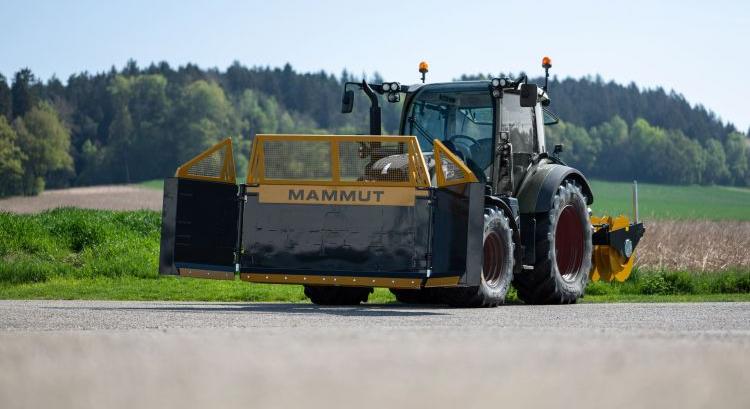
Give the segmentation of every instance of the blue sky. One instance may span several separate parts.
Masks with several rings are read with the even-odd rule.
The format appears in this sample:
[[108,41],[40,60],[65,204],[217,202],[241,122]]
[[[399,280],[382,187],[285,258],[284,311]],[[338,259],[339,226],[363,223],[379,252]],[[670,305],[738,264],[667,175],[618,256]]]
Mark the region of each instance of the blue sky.
[[544,54],[553,57],[553,75],[578,77],[591,74],[622,83],[633,81],[644,87],[662,86],[683,93],[690,102],[704,105],[745,132],[750,126],[750,109],[743,101],[750,92],[747,71],[750,67],[750,1],[508,1],[308,1],[119,1],[0,1],[0,72],[9,77],[21,67],[28,67],[45,80],[53,74],[64,80],[72,73],[104,71],[114,64],[120,67],[131,57],[141,65],[163,60],[175,65],[193,62],[204,67],[226,68],[235,59],[246,65],[280,66],[289,61],[298,71],[318,71],[322,69],[339,74],[344,67],[356,73],[378,71],[386,79],[407,83],[418,80],[417,65],[422,58],[431,64],[430,81],[450,80],[463,73],[524,71],[541,74],[540,59]]

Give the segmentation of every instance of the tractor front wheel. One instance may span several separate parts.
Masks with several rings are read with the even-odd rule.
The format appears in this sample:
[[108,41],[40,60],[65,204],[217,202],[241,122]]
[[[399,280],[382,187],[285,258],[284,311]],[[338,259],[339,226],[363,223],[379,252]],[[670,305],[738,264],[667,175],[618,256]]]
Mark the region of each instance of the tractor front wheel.
[[536,260],[532,271],[525,271],[515,277],[514,283],[520,299],[527,303],[538,304],[561,304],[574,303],[578,298],[583,297],[591,269],[592,251],[592,228],[587,209],[586,199],[578,185],[571,181],[566,181],[558,188],[553,200],[552,210],[536,217],[535,248]]
[[332,286],[320,286],[304,285],[304,294],[315,304],[320,305],[357,305],[363,302],[367,302],[369,294],[373,292],[373,287],[354,287]]
[[515,245],[512,238],[512,230],[509,225],[509,220],[500,210],[494,207],[485,208],[484,219],[483,260],[480,285],[472,287],[442,288],[433,289],[437,294],[439,301],[454,307],[494,307],[503,304],[513,278],[514,261],[514,251]]

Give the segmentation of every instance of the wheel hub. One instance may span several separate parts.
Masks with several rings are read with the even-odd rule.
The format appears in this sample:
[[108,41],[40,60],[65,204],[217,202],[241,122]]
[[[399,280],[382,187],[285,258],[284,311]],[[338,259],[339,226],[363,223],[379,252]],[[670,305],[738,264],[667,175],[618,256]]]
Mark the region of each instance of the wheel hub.
[[584,247],[584,232],[583,225],[577,212],[574,206],[568,205],[563,208],[558,220],[555,233],[555,253],[558,270],[565,281],[573,281],[578,277],[583,263]]
[[484,242],[483,249],[483,267],[482,274],[488,286],[493,287],[497,286],[499,284],[504,273],[503,268],[506,256],[504,253],[503,240],[495,231],[489,233]]

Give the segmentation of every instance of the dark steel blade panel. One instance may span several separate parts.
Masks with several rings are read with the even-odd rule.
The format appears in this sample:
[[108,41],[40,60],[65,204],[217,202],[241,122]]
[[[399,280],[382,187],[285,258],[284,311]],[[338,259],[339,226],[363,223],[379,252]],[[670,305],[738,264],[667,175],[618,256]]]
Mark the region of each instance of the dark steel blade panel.
[[241,271],[267,271],[300,272],[312,274],[351,273],[388,273],[424,270],[427,266],[426,254],[428,245],[429,205],[426,200],[418,200],[416,206],[380,206],[269,204],[258,203],[257,196],[249,195],[245,205],[242,243],[244,249],[241,264]]

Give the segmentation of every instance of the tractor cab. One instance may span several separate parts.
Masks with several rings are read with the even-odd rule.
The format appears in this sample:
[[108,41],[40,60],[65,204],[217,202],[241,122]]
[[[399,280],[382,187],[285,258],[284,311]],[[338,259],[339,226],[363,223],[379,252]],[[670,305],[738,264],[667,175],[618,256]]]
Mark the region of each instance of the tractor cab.
[[[416,136],[431,173],[434,173],[433,147],[436,139],[463,161],[481,183],[488,183],[493,186],[495,191],[503,191],[509,196],[517,193],[528,167],[545,152],[544,124],[556,124],[555,116],[542,107],[550,103],[546,92],[527,82],[525,77],[517,81],[501,78],[491,80],[409,85],[403,86],[397,83],[369,84],[365,82],[346,84],[360,87],[369,95],[382,94],[390,102],[399,102],[402,94],[406,95],[398,134]],[[380,132],[380,108],[376,98],[371,97],[371,133]],[[343,113],[351,110],[351,105],[347,105],[347,93],[352,91],[345,88]],[[504,186],[497,184],[505,177]]]

